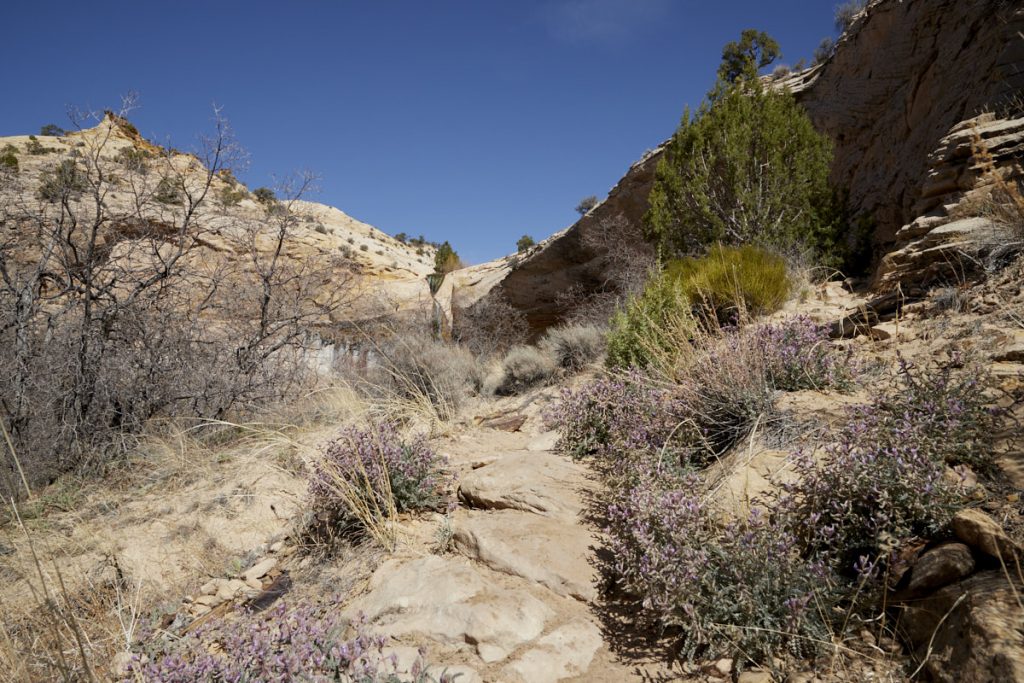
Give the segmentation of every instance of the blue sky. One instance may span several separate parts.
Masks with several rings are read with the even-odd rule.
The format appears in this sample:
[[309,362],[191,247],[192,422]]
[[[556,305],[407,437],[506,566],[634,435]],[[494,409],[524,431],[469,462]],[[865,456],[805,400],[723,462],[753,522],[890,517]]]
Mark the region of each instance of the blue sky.
[[141,106],[129,117],[148,138],[186,148],[210,126],[212,103],[220,105],[251,160],[240,176],[251,187],[273,184],[274,177],[309,169],[322,177],[315,197],[381,229],[451,242],[467,262],[479,262],[508,252],[525,232],[539,239],[573,222],[577,200],[592,193],[603,197],[633,161],[672,133],[686,104],[697,105],[712,83],[723,45],[750,26],[767,31],[780,42],[785,64],[808,56],[824,35],[832,35],[833,2],[826,0],[741,0],[729,2],[698,0],[362,0],[245,0],[108,0],[101,2],[4,0],[0,69],[5,104],[0,109],[0,135],[27,134],[47,123],[67,124],[67,107],[115,108],[124,92],[138,91]]

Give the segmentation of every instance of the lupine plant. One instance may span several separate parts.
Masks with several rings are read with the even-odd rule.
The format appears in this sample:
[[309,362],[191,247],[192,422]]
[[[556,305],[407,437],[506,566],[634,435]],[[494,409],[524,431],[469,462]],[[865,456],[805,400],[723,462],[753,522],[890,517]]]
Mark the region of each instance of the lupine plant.
[[599,378],[576,390],[564,389],[560,399],[546,415],[547,424],[560,428],[559,448],[573,457],[595,456],[600,459],[614,460],[633,452],[661,450],[674,443],[683,443],[680,433],[685,419],[680,412],[681,407],[673,398],[670,388],[658,385],[639,371],[631,370],[625,373]]
[[868,405],[852,408],[847,422],[825,448],[821,463],[805,452],[796,461],[797,480],[784,484],[777,506],[781,518],[798,538],[806,555],[824,557],[845,571],[863,555],[871,565],[884,560],[886,552],[910,537],[931,535],[946,523],[961,501],[960,491],[945,477],[946,465],[964,463],[985,468],[991,462],[987,447],[992,419],[983,389],[989,381],[982,367],[953,355],[948,361],[925,373],[903,358],[899,362],[897,386]]
[[800,652],[810,651],[826,632],[817,611],[824,589],[823,568],[805,562],[796,552],[795,539],[754,511],[748,519],[723,526],[699,498],[700,480],[693,475],[675,478],[652,472],[633,486],[619,492],[607,509],[609,548],[613,568],[625,589],[642,599],[641,616],[661,626],[678,627],[682,654],[692,658],[739,657],[741,661],[764,662],[785,647]]
[[830,342],[828,326],[817,324],[805,315],[798,315],[776,324],[768,324],[757,327],[752,336],[753,345],[765,358],[765,371],[769,381],[776,389],[784,391],[832,388],[843,390],[851,388],[854,379],[855,367],[849,350],[839,350]]
[[423,509],[436,509],[443,504],[449,479],[444,470],[446,460],[434,451],[425,437],[404,438],[395,422],[379,421],[364,427],[353,427],[342,430],[322,451],[312,465],[308,489],[311,508],[317,517],[318,526],[343,525],[356,521],[377,537],[388,525],[381,520],[402,512]]
[[383,654],[387,638],[369,634],[362,623],[349,624],[334,612],[323,607],[305,603],[290,609],[283,601],[264,612],[239,615],[216,620],[180,638],[150,637],[142,641],[147,644],[135,653],[121,679],[122,683],[132,683],[141,680],[163,683],[193,683],[197,681],[220,681],[230,683],[306,681],[310,683],[344,682],[349,683],[397,683],[401,680],[411,680],[417,683],[437,682],[427,674],[422,654],[405,678],[399,678],[395,657]]

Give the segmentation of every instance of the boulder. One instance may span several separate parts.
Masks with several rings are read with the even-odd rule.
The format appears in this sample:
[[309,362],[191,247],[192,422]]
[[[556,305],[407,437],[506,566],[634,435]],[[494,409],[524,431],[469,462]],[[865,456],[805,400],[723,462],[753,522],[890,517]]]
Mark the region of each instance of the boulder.
[[1024,590],[1024,586],[1017,577],[1012,587],[1003,571],[991,570],[978,573],[962,581],[948,585],[928,597],[909,603],[904,609],[902,624],[919,660],[924,662],[923,669],[929,679],[943,683],[979,683],[1024,681],[1024,612],[1018,597]]
[[912,594],[924,594],[969,576],[974,571],[976,563],[969,547],[961,543],[947,543],[931,549],[923,554],[912,568],[908,588]]
[[1022,551],[1006,534],[1000,525],[988,515],[980,510],[971,508],[962,510],[955,515],[950,525],[955,536],[968,545],[975,548],[988,555],[1009,563],[1015,555],[1019,555]]

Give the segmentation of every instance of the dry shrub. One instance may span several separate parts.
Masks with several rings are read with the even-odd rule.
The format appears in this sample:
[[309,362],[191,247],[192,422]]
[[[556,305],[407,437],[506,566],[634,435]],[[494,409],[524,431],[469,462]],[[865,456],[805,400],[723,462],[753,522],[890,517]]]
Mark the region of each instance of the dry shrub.
[[518,346],[511,349],[501,362],[500,366],[488,379],[485,385],[485,393],[506,396],[518,394],[528,389],[551,380],[556,375],[557,367],[554,360],[544,351],[532,346]]
[[577,373],[601,356],[605,347],[605,331],[592,325],[570,324],[549,329],[539,342],[540,349],[551,357],[557,366],[568,373]]
[[478,357],[504,353],[513,346],[525,343],[528,335],[528,326],[525,314],[512,306],[503,295],[497,294],[487,296],[473,305],[464,308],[453,306],[452,312],[453,324],[452,338]]

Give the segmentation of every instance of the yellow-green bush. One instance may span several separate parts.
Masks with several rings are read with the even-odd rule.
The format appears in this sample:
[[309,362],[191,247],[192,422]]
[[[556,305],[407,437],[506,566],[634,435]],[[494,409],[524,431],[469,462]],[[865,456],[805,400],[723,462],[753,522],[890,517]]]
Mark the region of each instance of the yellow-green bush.
[[612,317],[608,339],[607,365],[618,368],[635,367],[670,370],[687,346],[697,329],[699,319],[727,322],[774,311],[784,302],[790,291],[791,283],[784,260],[776,255],[751,245],[736,247],[714,245],[705,257],[671,260],[661,272],[650,280],[641,295],[632,299]]
[[714,245],[704,257],[673,260],[666,265],[665,274],[668,280],[675,282],[688,299],[691,306],[723,321],[746,314],[757,315],[777,310],[789,294],[791,283],[784,260],[776,255],[751,245],[735,247]]

